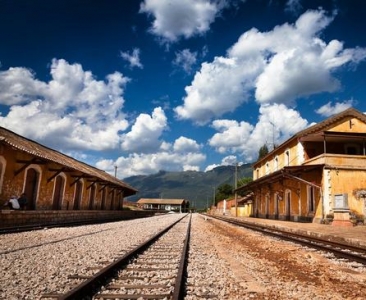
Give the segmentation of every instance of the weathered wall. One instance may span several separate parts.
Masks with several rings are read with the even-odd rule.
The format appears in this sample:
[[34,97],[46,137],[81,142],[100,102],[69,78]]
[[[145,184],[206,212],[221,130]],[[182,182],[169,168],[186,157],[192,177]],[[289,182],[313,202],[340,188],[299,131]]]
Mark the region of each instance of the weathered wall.
[[155,215],[153,212],[127,210],[125,211],[68,211],[23,211],[1,210],[0,213],[0,228],[5,228],[21,226],[28,226],[32,225],[39,226],[43,226],[61,224],[73,222],[80,222],[87,221],[91,223],[101,221],[113,221],[147,217]]
[[[53,177],[61,167],[57,164],[52,162],[44,163],[37,162],[27,165],[21,162],[30,162],[34,157],[28,153],[14,149],[6,145],[1,145],[0,154],[0,162],[3,168],[3,174],[0,189],[0,206],[3,206],[6,201],[13,195],[19,197],[25,188],[26,176],[28,170],[33,169],[38,173],[38,180],[35,207],[36,210],[52,210],[55,187],[56,177]],[[79,173],[66,171],[57,175],[65,179],[62,200],[60,205],[62,210],[73,210],[76,187],[75,180]],[[105,187],[105,209],[109,210],[122,209],[123,194],[113,191],[111,188]],[[87,179],[83,178],[79,180],[82,184],[81,200],[79,210],[85,210],[89,209],[90,195],[92,182]],[[100,183],[95,183],[95,193],[93,209],[101,209],[103,187]],[[111,206],[113,198],[113,208]]]
[[366,192],[366,171],[362,170],[356,170],[332,169],[329,173],[332,184],[329,192],[331,196],[330,199],[330,209],[334,208],[334,194],[348,194],[348,203],[350,210],[358,214],[365,214],[364,198],[360,196],[363,190]]

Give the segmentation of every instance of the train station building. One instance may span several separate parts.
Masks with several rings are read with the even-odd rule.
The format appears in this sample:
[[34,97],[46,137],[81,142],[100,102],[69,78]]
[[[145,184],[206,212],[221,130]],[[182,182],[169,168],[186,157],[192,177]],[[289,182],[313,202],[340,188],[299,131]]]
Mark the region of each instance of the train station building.
[[21,136],[0,126],[0,205],[2,210],[5,201],[14,195],[19,197],[22,193],[26,194],[27,202],[26,211],[62,210],[121,210],[123,205],[123,198],[135,194],[137,190],[106,172],[86,164],[64,154]]
[[258,160],[253,166],[253,182],[240,187],[235,191],[248,195],[243,205],[251,206],[251,217],[308,222],[325,223],[329,221],[334,225],[351,225],[355,222],[363,222],[366,214],[366,115],[352,108],[335,115],[298,133],[274,149],[264,157]]

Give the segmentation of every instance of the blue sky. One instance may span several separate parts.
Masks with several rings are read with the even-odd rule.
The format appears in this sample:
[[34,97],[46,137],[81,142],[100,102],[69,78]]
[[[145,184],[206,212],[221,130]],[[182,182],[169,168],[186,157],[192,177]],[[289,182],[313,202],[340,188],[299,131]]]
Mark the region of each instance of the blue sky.
[[0,0],[0,125],[26,137],[53,148],[113,174],[116,165],[119,178],[154,173],[158,171],[209,170],[215,166],[256,161],[259,147],[266,143],[271,147],[282,142],[301,130],[351,106],[366,113],[364,96],[366,92],[366,8],[363,0],[286,1],[266,0],[146,0],[142,1],[130,0],[89,1],[85,0],[36,0],[30,1]]

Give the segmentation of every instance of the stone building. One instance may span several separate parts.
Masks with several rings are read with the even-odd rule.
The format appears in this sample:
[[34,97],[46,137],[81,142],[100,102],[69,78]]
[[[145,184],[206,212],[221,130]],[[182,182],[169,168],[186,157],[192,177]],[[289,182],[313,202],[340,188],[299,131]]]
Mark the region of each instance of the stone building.
[[137,190],[120,180],[103,171],[28,139],[21,136],[4,128],[0,127],[0,206],[13,195],[19,195],[24,192],[28,200],[26,210],[118,210],[122,209],[124,197],[135,194]]

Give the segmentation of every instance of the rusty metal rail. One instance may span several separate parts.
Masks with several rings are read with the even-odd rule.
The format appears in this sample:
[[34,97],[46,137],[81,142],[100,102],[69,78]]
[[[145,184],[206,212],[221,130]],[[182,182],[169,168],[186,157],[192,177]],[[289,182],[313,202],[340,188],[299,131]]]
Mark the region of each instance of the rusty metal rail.
[[250,229],[274,237],[296,243],[300,244],[304,246],[331,253],[338,258],[341,258],[360,263],[366,265],[366,249],[364,248],[348,244],[324,239],[317,237],[306,235],[300,233],[284,231],[277,228],[273,228],[268,226],[251,223],[226,217],[216,216],[210,216],[210,218],[220,220],[238,226]]

